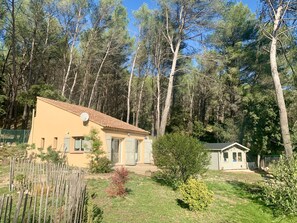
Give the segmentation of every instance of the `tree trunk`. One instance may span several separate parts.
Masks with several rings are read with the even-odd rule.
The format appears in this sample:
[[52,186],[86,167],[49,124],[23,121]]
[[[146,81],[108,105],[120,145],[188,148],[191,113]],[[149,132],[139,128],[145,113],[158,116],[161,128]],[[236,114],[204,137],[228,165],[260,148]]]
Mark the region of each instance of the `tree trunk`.
[[281,132],[286,155],[287,157],[291,157],[293,153],[292,148],[289,129],[286,106],[284,98],[283,91],[280,80],[277,64],[277,32],[279,28],[280,19],[282,14],[282,6],[280,6],[277,11],[275,15],[274,26],[271,42],[270,55],[270,59],[271,71],[275,88],[276,97],[278,106],[279,107],[280,121]]
[[90,44],[93,39],[95,35],[95,33],[93,32],[91,32],[91,36],[89,38],[85,48],[86,54],[86,60],[87,62],[84,75],[82,87],[82,91],[79,98],[79,105],[84,105],[85,103],[85,94],[87,89],[89,76],[89,71],[91,66],[91,62],[88,61],[90,61],[89,48]]
[[136,50],[132,65],[129,81],[128,86],[127,104],[127,117],[126,122],[129,123],[130,115],[130,102],[131,92],[132,82],[134,71],[135,66],[137,58],[138,51],[140,47],[140,44],[139,44]]
[[174,78],[179,52],[181,42],[179,39],[175,48],[172,64],[171,70],[169,78],[169,81],[168,85],[166,98],[164,107],[161,120],[160,127],[160,135],[164,135],[167,123],[167,121],[171,105],[172,95],[173,90]]
[[194,100],[194,90],[191,94],[190,92],[190,98],[189,113],[188,129],[188,130],[191,135],[193,134],[193,116]]
[[142,79],[144,80],[142,81],[140,90],[139,95],[137,107],[136,114],[135,126],[138,127],[139,119],[139,115],[141,108],[142,100],[142,96],[145,82],[147,75],[144,75],[146,76]]
[[83,80],[82,89],[82,91],[79,98],[79,105],[80,105],[84,106],[85,102],[85,96],[88,84],[89,71],[90,65],[88,64],[86,68]]
[[12,37],[11,35],[12,41],[12,59],[13,71],[11,81],[11,91],[9,100],[10,102],[8,106],[8,110],[7,117],[5,121],[4,127],[7,128],[11,128],[11,125],[13,120],[14,110],[16,106],[16,102],[18,87],[18,82],[16,64],[16,36],[15,17],[15,1],[13,0],[11,1],[11,5],[12,29]]
[[66,87],[67,83],[69,77],[72,64],[73,58],[73,53],[76,40],[77,36],[78,36],[79,28],[79,23],[81,16],[81,8],[79,8],[78,14],[78,18],[76,24],[75,31],[73,39],[70,50],[70,56],[68,65],[67,70],[65,76],[63,80],[62,93],[61,91],[62,96],[65,96]]
[[110,41],[107,46],[107,48],[104,56],[99,67],[98,71],[96,75],[95,81],[93,85],[90,97],[88,104],[89,109],[90,108],[92,103],[95,91],[95,89],[98,83],[100,73],[101,73],[102,68],[109,53],[109,52],[111,45],[111,41]]

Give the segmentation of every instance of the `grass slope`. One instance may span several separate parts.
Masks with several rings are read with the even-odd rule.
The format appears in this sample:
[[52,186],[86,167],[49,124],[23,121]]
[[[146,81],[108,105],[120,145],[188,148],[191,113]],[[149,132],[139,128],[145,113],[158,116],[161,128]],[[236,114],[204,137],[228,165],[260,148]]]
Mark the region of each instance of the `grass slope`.
[[[126,184],[130,191],[127,197],[123,198],[109,198],[104,190],[108,187],[109,181],[105,179],[89,179],[87,183],[90,194],[95,192],[97,195],[93,200],[104,212],[104,223],[128,223],[132,222],[137,223],[189,223],[193,222],[224,223],[269,223],[273,222],[278,223],[292,223],[297,222],[297,217],[275,217],[270,209],[265,206],[257,199],[256,195],[253,191],[257,182],[262,181],[261,175],[256,173],[234,172],[209,171],[205,176],[205,180],[210,189],[214,192],[214,201],[207,210],[200,212],[192,212],[179,206],[177,200],[179,196],[178,192],[172,190],[168,187],[160,185],[148,177],[140,176],[134,174],[130,174],[130,181]],[[8,176],[9,166],[0,166],[0,195],[4,193],[8,193]]]
[[161,185],[146,177],[131,174],[129,183],[126,185],[131,191],[126,198],[108,198],[105,191],[108,185],[108,180],[88,180],[88,188],[90,192],[96,192],[97,196],[93,201],[102,208],[104,212],[104,222],[109,223],[129,223],[127,222],[142,223],[146,222],[153,223],[158,223],[162,222],[171,223],[205,222],[214,223],[269,223],[274,222],[289,223],[297,222],[297,218],[274,217],[272,211],[258,201],[252,191],[253,187],[257,182],[262,180],[260,174],[239,172],[233,173],[214,171],[210,171],[205,178],[208,186],[215,193],[215,200],[207,210],[202,212],[192,212],[178,205],[177,200],[179,196],[178,192],[173,191],[169,188]]

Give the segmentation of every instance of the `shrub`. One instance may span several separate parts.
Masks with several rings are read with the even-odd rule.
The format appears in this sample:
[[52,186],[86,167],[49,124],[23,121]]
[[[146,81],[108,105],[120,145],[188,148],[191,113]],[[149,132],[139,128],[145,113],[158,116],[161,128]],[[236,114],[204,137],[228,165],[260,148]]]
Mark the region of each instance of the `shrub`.
[[263,186],[263,192],[262,197],[264,201],[267,205],[272,207],[276,214],[293,215],[297,215],[297,189],[296,191],[297,185],[297,159],[296,155],[291,158],[281,157],[279,161],[271,165],[271,170],[272,178],[267,180],[266,181]]
[[182,183],[186,182],[189,177],[193,175],[200,174],[206,171],[206,167],[209,163],[209,157],[207,152],[204,148],[203,144],[196,139],[195,138],[178,133],[172,133],[174,134],[169,134],[159,137],[153,144],[153,150],[154,162],[157,167],[161,169],[161,173],[164,177],[164,180],[168,181],[169,185],[173,186]]
[[9,163],[10,157],[13,157],[17,159],[22,159],[27,157],[27,152],[26,148],[29,146],[26,144],[22,144],[12,145],[4,144],[0,149],[0,162],[5,163]]
[[93,173],[108,173],[112,171],[112,164],[110,160],[106,157],[93,157],[90,162],[90,171]]
[[98,131],[96,129],[92,129],[90,132],[89,136],[87,136],[88,140],[90,140],[92,143],[92,148],[90,152],[90,161],[89,168],[91,173],[108,173],[112,171],[112,163],[108,158],[104,156],[105,152],[101,149],[102,143],[98,135]]
[[122,167],[117,169],[116,169],[112,177],[111,178],[111,182],[109,186],[106,191],[107,192],[109,196],[113,197],[120,196],[122,197],[126,195],[127,194],[127,190],[125,186],[125,185],[129,178],[128,177],[128,172],[126,168]]
[[212,202],[213,198],[213,192],[209,191],[206,185],[203,181],[191,178],[189,178],[186,183],[182,184],[179,189],[181,193],[183,202],[188,205],[189,209],[194,211],[203,210]]
[[42,150],[42,148],[39,149],[40,152],[41,153],[36,156],[38,157],[43,161],[45,161],[49,163],[60,164],[65,164],[66,162],[66,156],[61,153],[60,151],[55,151],[50,145],[47,149],[47,151],[45,154]]

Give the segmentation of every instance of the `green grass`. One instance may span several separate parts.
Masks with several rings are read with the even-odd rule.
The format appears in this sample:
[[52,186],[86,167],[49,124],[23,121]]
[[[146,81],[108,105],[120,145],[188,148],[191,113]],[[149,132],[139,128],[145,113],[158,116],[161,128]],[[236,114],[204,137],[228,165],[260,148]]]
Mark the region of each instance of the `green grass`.
[[9,191],[8,186],[9,188],[9,165],[2,165],[4,164],[0,165],[0,195],[5,194],[3,193],[8,193]]
[[256,196],[253,190],[257,189],[256,184],[263,179],[260,174],[252,173],[232,173],[216,171],[211,171],[206,174],[205,179],[208,186],[214,193],[214,201],[207,210],[200,212],[192,212],[179,206],[177,200],[180,196],[177,191],[172,190],[155,182],[148,177],[139,176],[131,174],[127,187],[132,191],[124,198],[109,198],[106,194],[105,190],[108,185],[108,181],[101,179],[88,181],[88,188],[90,192],[96,192],[97,196],[93,201],[104,210],[104,222],[109,223],[115,222],[120,223],[131,222],[138,223],[150,222],[148,223],[171,222],[186,222],[233,223],[243,222],[244,223],[265,223],[278,222],[282,223],[297,222],[297,218],[293,218],[275,217],[270,209],[263,205]]
[[[130,174],[130,181],[126,184],[130,191],[128,195],[124,198],[109,198],[105,191],[109,183],[108,179],[91,179],[87,181],[89,194],[96,192],[96,197],[92,200],[104,211],[103,218],[105,223],[124,223],[128,222],[141,223],[189,223],[193,222],[222,223],[269,223],[273,222],[278,223],[290,223],[297,222],[297,217],[293,218],[285,217],[275,217],[271,209],[262,204],[257,197],[257,183],[263,180],[260,174],[254,173],[210,171],[203,177],[208,186],[214,193],[214,201],[207,210],[199,212],[193,212],[179,206],[177,200],[180,196],[179,193],[166,186],[162,186],[148,177],[140,176],[134,174]],[[0,166],[0,182],[7,182],[9,166]],[[0,184],[0,195],[8,192],[8,184]]]

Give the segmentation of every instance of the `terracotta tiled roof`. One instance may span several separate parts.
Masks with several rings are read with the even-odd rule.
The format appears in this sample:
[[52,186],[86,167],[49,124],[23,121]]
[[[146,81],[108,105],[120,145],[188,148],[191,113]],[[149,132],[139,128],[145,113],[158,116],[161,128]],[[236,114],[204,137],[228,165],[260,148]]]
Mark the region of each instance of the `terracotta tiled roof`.
[[40,97],[37,98],[42,101],[52,105],[69,112],[78,116],[82,115],[80,114],[84,112],[85,112],[89,114],[89,120],[97,124],[98,124],[104,128],[108,128],[118,130],[123,130],[126,132],[130,132],[128,131],[135,132],[145,134],[149,134],[149,132],[135,126],[129,124],[120,120],[92,109],[77,105],[59,101],[54,100]]

